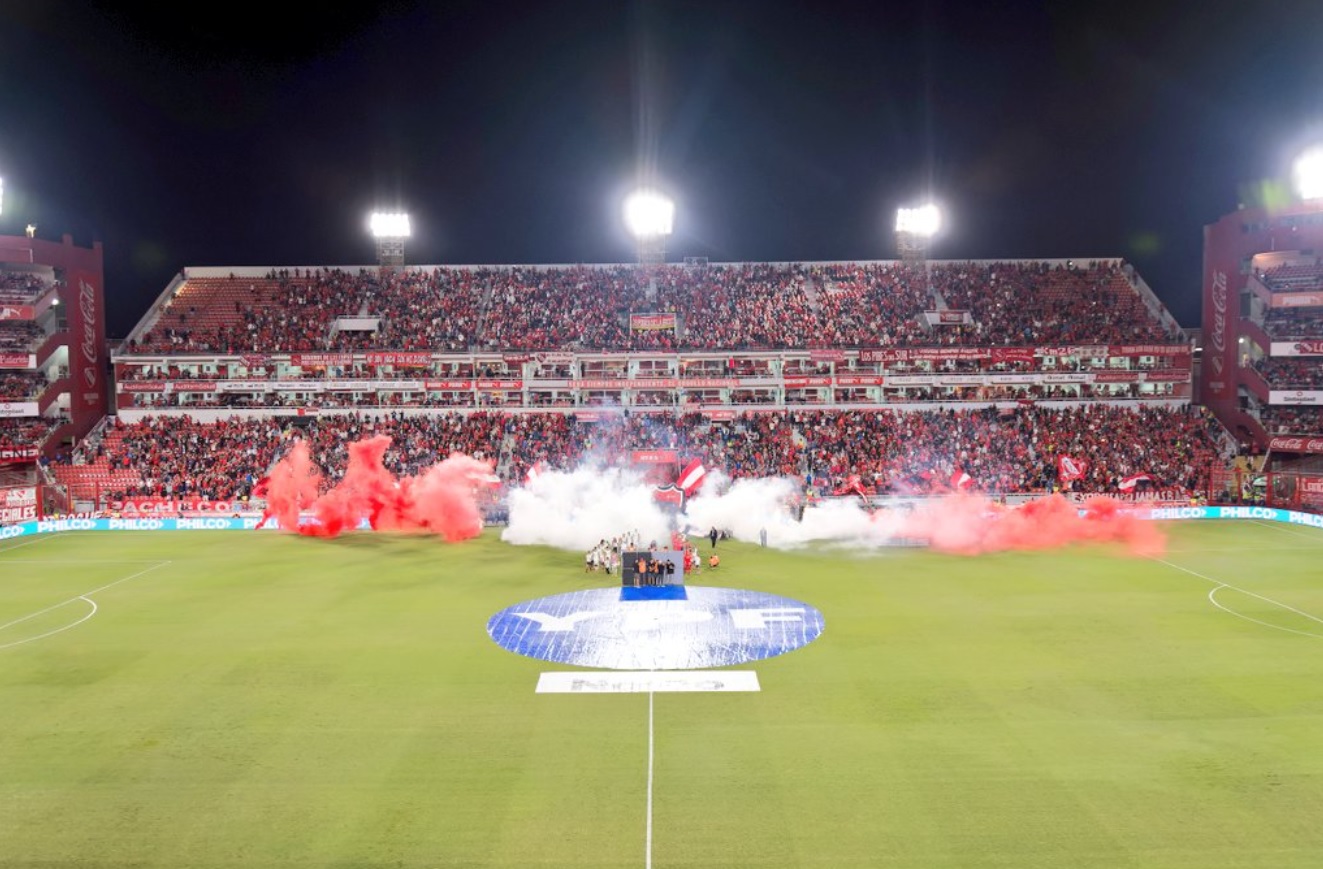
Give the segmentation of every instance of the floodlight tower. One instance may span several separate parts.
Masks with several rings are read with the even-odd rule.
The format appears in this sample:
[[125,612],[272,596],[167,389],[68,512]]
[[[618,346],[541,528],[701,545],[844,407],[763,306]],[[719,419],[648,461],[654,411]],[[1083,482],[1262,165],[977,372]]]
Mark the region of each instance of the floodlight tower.
[[643,188],[627,197],[624,204],[624,219],[627,227],[638,243],[638,256],[640,265],[659,265],[666,261],[666,241],[673,231],[675,206],[672,200],[653,189]]
[[411,235],[410,219],[407,213],[393,213],[375,212],[370,215],[369,224],[370,231],[375,240],[377,256],[380,267],[384,270],[400,268],[404,266],[404,248],[406,239]]
[[941,222],[940,212],[936,205],[930,203],[919,207],[898,209],[895,229],[898,254],[902,260],[921,263],[925,261],[933,238],[940,228]]
[[1307,149],[1296,158],[1292,173],[1296,191],[1302,200],[1323,199],[1323,145],[1316,145]]

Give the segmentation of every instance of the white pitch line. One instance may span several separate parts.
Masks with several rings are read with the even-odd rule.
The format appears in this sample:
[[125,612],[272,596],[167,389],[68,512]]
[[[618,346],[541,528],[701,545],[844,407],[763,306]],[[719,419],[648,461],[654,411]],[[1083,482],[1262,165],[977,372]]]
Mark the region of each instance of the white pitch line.
[[[98,605],[89,598],[81,596],[73,600],[82,600],[91,605],[92,609],[86,615],[74,622],[43,634],[1,645],[0,650],[21,645],[52,636],[73,628],[88,620],[98,612]],[[29,616],[9,624],[16,624],[33,616]],[[73,601],[65,601],[66,604]]]
[[1208,599],[1214,606],[1232,615],[1259,625],[1299,635],[1323,639],[1323,634],[1319,634],[1293,629],[1256,619],[1234,610],[1220,603],[1215,596],[1218,591],[1229,586],[1219,584],[1210,590]]
[[1253,524],[1267,527],[1296,536],[1305,537],[1323,543],[1317,535],[1281,524],[1277,522],[1268,522],[1260,520],[1249,520]]
[[[96,610],[96,604],[90,600],[90,596],[120,584],[142,576],[172,563],[172,561],[155,562],[152,566],[102,586],[9,622],[0,626],[1,631],[62,607],[80,599],[86,600],[94,606],[93,615]],[[16,642],[0,648],[21,644]],[[90,615],[78,622],[85,621]],[[68,629],[71,625],[60,630]]]
[[[1323,625],[1323,618],[1308,613],[1276,600],[1228,583],[1218,580],[1198,572],[1158,558],[1152,560],[1214,584],[1215,588],[1211,590],[1209,598],[1212,603],[1220,609],[1251,621],[1258,621],[1220,605],[1213,596],[1220,588],[1230,588],[1241,593],[1289,611],[1315,622]],[[1287,628],[1279,628],[1295,633],[1318,637],[1319,635],[1306,632],[1295,631]],[[1268,627],[1278,627],[1269,623]]]
[[37,539],[10,546],[0,548],[0,555],[16,549],[40,543],[58,536],[53,534],[43,536],[39,536]]
[[645,848],[645,869],[652,869],[653,803],[654,759],[654,692],[649,691],[648,722],[647,792],[646,807]]

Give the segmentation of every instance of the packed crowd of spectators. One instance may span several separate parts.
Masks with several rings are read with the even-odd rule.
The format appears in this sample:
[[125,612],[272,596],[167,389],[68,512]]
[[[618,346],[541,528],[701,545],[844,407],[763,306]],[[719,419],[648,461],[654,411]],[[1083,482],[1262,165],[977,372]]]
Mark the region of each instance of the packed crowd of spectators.
[[1323,308],[1314,307],[1310,308],[1277,308],[1268,310],[1264,317],[1264,328],[1270,337],[1287,340],[1296,339],[1323,339]]
[[1253,366],[1274,389],[1314,389],[1323,388],[1323,359],[1316,357],[1262,357],[1254,361]]
[[0,304],[10,303],[21,304],[26,304],[35,300],[49,285],[40,277],[29,273],[0,271]]
[[9,419],[0,419],[0,447],[8,448],[13,447],[26,447],[39,446],[50,432],[52,428],[52,422],[43,418],[11,418]]
[[1289,434],[1323,434],[1323,408],[1318,407],[1302,406],[1265,405],[1260,408],[1259,420],[1270,435]]
[[[714,349],[723,350],[905,345],[1154,342],[1169,339],[1118,265],[1105,263],[1080,268],[1033,262],[933,264],[791,264],[755,263],[702,266],[521,267],[354,273],[332,269],[271,273],[262,279],[212,278],[187,281],[160,311],[151,329],[131,342],[130,351],[246,353],[368,349],[419,350]],[[923,314],[948,310],[968,312],[967,322],[931,326]],[[630,315],[664,315],[666,319],[633,329]],[[336,320],[343,317],[378,320],[348,327]]]
[[35,323],[23,321],[0,322],[0,351],[14,352],[31,350],[34,344],[43,337],[44,333]]
[[1200,491],[1217,456],[1216,423],[1200,409],[1084,405],[1068,409],[1026,408],[958,411],[793,411],[745,415],[728,422],[713,422],[693,413],[676,418],[623,417],[607,423],[578,420],[571,415],[484,413],[417,416],[374,414],[320,417],[297,425],[237,417],[207,425],[183,416],[158,416],[115,426],[83,461],[102,461],[111,469],[133,469],[141,483],[119,494],[226,499],[245,496],[296,438],[305,438],[330,479],[344,470],[348,444],[376,433],[393,437],[386,465],[397,474],[415,473],[455,452],[492,460],[508,483],[521,484],[532,467],[569,469],[584,463],[625,464],[632,449],[670,449],[734,477],[787,476],[809,480],[822,491],[834,491],[852,477],[881,492],[927,492],[943,490],[954,471],[966,472],[979,490],[990,492],[1045,492],[1057,487],[1056,461],[1063,453],[1088,465],[1087,474],[1073,486],[1085,492],[1112,492],[1121,478],[1147,472],[1160,486]]
[[33,371],[10,371],[0,370],[0,402],[9,402],[26,401],[36,398],[49,383],[45,374]]
[[973,325],[953,327],[960,333],[959,343],[973,345],[1148,343],[1171,339],[1158,321],[1151,316],[1120,267],[1104,262],[1085,268],[1068,268],[1041,262],[1006,262],[993,264],[967,264],[936,266],[931,269],[933,286],[952,309],[970,311]]

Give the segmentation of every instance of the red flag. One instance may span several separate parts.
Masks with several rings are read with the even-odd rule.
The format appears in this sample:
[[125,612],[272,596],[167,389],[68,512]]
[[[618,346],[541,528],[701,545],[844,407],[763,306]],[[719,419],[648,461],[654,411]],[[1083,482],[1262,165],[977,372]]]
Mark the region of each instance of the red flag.
[[949,483],[952,489],[960,491],[967,489],[973,485],[974,481],[963,469],[957,467],[951,477]]
[[1141,472],[1122,479],[1118,484],[1119,490],[1128,492],[1131,491],[1136,487],[1138,483],[1146,481],[1152,482],[1152,478],[1149,474]]
[[697,490],[706,475],[707,471],[703,464],[701,459],[693,459],[681,472],[676,482],[676,486],[683,491],[686,496],[691,495]]
[[1084,477],[1089,467],[1089,461],[1062,454],[1058,456],[1058,478],[1063,483],[1068,483]]

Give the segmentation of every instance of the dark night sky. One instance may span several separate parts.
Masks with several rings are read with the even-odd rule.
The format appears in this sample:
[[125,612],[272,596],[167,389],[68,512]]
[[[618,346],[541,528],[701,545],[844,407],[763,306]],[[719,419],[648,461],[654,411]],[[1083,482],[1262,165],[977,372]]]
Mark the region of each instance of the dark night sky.
[[1235,207],[1240,183],[1283,173],[1292,151],[1323,128],[1323,2],[1292,0],[1152,3],[760,2],[364,3],[279,25],[272,7],[181,6],[169,13],[128,4],[0,1],[0,172],[6,180],[0,234],[17,234],[32,220],[43,237],[105,242],[111,334],[126,333],[175,271],[186,265],[280,265],[372,262],[364,215],[375,206],[404,206],[414,217],[411,263],[620,262],[634,253],[619,221],[619,201],[646,164],[680,202],[671,256],[703,255],[719,261],[891,258],[894,207],[917,202],[929,188],[947,211],[950,228],[936,243],[935,258],[1126,256],[1186,325],[1197,323],[1202,227]]

